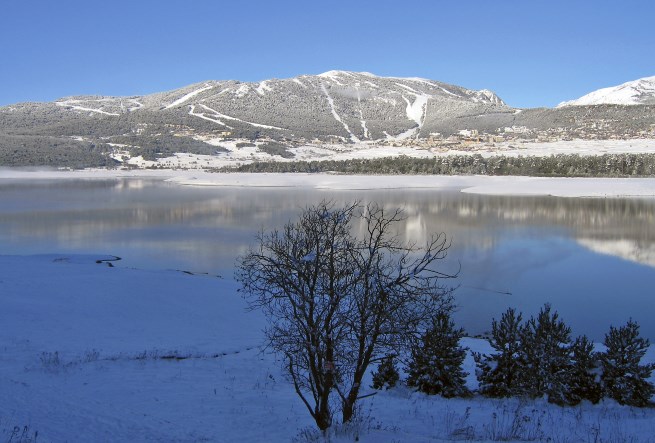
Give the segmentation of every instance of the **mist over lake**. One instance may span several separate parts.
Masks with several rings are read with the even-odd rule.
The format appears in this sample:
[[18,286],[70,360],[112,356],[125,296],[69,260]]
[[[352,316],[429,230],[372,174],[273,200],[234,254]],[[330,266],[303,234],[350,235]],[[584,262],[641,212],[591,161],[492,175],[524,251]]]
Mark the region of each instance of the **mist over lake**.
[[254,243],[255,233],[281,227],[296,217],[304,207],[328,198],[339,204],[357,200],[365,203],[374,201],[391,208],[402,207],[406,216],[398,233],[402,238],[422,244],[431,233],[445,232],[453,244],[441,268],[446,272],[459,272],[459,278],[448,283],[459,286],[455,293],[459,307],[454,319],[472,335],[489,331],[492,317],[498,318],[507,307],[514,306],[528,317],[549,301],[578,335],[584,333],[599,342],[611,324],[619,327],[631,317],[640,323],[643,336],[655,340],[655,324],[650,320],[655,310],[655,199],[616,198],[572,198],[489,196],[459,193],[459,189],[368,190],[340,191],[303,188],[184,187],[157,179],[128,179],[96,180],[5,180],[0,183],[0,254],[83,253],[113,254],[123,259],[114,265],[144,269],[176,269],[231,278],[235,259]]

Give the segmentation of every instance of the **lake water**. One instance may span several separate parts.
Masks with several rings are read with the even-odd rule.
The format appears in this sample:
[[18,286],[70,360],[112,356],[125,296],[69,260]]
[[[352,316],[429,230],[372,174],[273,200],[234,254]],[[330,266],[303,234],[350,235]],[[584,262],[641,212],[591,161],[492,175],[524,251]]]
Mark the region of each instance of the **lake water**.
[[456,321],[472,335],[489,331],[492,317],[498,318],[507,307],[514,306],[529,317],[548,301],[573,328],[574,335],[584,333],[599,341],[611,325],[619,326],[631,317],[640,323],[642,334],[655,342],[655,199],[569,199],[550,197],[508,197],[469,195],[453,190],[408,190],[332,191],[291,188],[269,188],[183,187],[158,180],[118,179],[113,180],[0,181],[0,254],[77,253],[97,253],[121,256],[118,266],[152,269],[175,269],[209,273],[231,278],[236,257],[252,245],[256,231],[281,227],[307,206],[323,200],[377,202],[393,208],[403,207],[407,220],[398,228],[401,237],[421,243],[432,233],[444,231],[453,243],[442,269],[448,273],[459,269]]

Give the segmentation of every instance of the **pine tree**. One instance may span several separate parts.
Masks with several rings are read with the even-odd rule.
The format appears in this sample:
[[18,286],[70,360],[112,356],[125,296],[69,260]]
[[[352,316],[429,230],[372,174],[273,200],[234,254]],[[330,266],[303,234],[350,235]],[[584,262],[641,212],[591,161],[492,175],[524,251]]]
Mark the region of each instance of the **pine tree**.
[[477,368],[476,373],[479,383],[479,390],[482,395],[493,397],[509,397],[518,394],[518,381],[521,370],[519,360],[518,361],[521,346],[520,339],[520,333],[522,317],[521,313],[517,314],[513,308],[509,308],[501,317],[499,322],[493,319],[492,324],[492,335],[490,342],[496,353],[489,355],[474,353]]
[[412,359],[409,364],[407,386],[417,387],[419,391],[429,394],[440,394],[444,397],[469,396],[470,392],[464,383],[467,373],[462,370],[462,365],[467,351],[458,344],[464,333],[463,329],[457,329],[447,313],[440,313],[433,321],[432,327],[423,334],[420,340],[413,348],[411,352]]
[[593,350],[593,343],[584,335],[576,338],[571,348],[572,352],[572,359],[569,371],[569,391],[567,397],[567,403],[574,406],[584,400],[588,400],[595,404],[599,401],[602,395],[600,384],[597,380],[597,355]]
[[655,368],[655,364],[640,365],[641,360],[649,346],[649,340],[639,337],[639,325],[630,319],[626,325],[619,328],[610,327],[610,331],[605,336],[604,344],[608,350],[600,354],[601,360],[602,374],[601,378],[604,394],[622,404],[640,407],[646,406],[655,392],[655,387],[647,380]]
[[388,389],[394,387],[397,383],[399,379],[399,374],[395,364],[393,354],[383,358],[377,370],[377,371],[372,372],[373,380],[372,388],[380,390],[384,388]]
[[523,394],[532,397],[547,396],[550,403],[565,404],[568,393],[568,379],[571,355],[570,328],[559,317],[557,312],[552,313],[550,304],[545,304],[536,318],[531,318],[521,329],[521,344],[520,363],[523,369],[520,373],[519,382]]

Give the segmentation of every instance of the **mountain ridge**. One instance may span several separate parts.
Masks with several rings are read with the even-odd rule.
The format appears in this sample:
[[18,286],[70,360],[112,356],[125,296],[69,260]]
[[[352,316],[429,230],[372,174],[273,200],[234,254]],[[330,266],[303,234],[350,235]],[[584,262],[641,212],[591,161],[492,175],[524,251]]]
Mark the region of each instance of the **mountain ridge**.
[[556,106],[558,108],[572,106],[603,105],[607,104],[624,105],[632,105],[655,104],[655,75],[634,80],[619,85],[599,89],[591,92],[577,99],[562,102]]
[[483,140],[475,134],[486,134],[484,141],[507,133],[526,139],[540,137],[565,139],[630,137],[651,132],[655,121],[655,106],[645,105],[631,107],[619,105],[565,106],[558,108],[517,109],[510,106],[488,89],[476,90],[418,77],[381,77],[370,73],[334,70],[317,75],[303,75],[291,78],[244,82],[236,80],[209,80],[154,94],[126,96],[74,95],[43,103],[22,103],[0,107],[0,165],[10,166],[39,164],[84,166],[116,164],[119,151],[149,159],[165,157],[180,153],[218,155],[223,148],[220,140],[236,140],[243,144],[268,143],[264,149],[273,156],[292,157],[286,148],[297,144],[410,144],[428,140],[444,141],[453,136],[473,137],[470,141]]
[[[73,96],[55,100],[56,105],[72,110],[117,116],[125,112],[146,109],[153,111],[188,111],[189,115],[209,121],[228,129],[235,129],[227,122],[240,122],[247,126],[283,131],[294,131],[293,125],[284,125],[272,117],[273,112],[253,118],[253,108],[265,107],[272,108],[267,96],[278,94],[273,100],[275,106],[287,101],[289,105],[301,107],[296,98],[305,95],[303,102],[312,101],[308,107],[310,111],[318,110],[331,117],[329,122],[337,127],[332,134],[318,134],[325,136],[330,135],[354,142],[369,139],[377,139],[408,134],[415,127],[416,136],[420,136],[420,129],[428,119],[428,115],[436,111],[440,118],[465,115],[468,111],[454,108],[473,108],[483,106],[507,107],[495,93],[486,89],[478,91],[423,78],[381,77],[374,74],[332,70],[318,75],[303,75],[286,79],[270,79],[257,82],[244,82],[233,80],[208,80],[169,91],[142,96],[116,97]],[[396,122],[405,120],[403,130],[380,128],[370,131],[366,124],[370,120],[375,120],[379,113],[391,113],[394,117],[387,119]],[[374,109],[369,106],[371,100],[376,101]],[[449,111],[438,113],[448,106]],[[240,107],[235,106],[235,101],[239,101]],[[395,113],[389,107],[398,108]]]

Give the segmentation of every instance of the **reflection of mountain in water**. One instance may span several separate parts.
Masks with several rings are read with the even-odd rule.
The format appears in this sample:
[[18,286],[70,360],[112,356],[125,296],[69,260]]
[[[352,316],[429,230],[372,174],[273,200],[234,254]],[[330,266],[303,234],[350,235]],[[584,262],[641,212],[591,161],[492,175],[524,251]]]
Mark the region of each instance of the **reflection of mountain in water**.
[[566,230],[583,245],[596,252],[614,255],[652,266],[655,262],[655,200],[614,198],[610,199],[537,197],[480,196],[452,193],[441,195],[427,203],[413,203],[408,198],[405,207],[411,232],[416,234],[420,231],[426,235],[432,232],[444,231],[456,240],[458,245],[464,244],[486,249],[494,246],[498,239],[497,234],[500,230],[515,229]]
[[8,237],[13,243],[22,237],[32,242],[40,238],[70,246],[103,239],[107,242],[129,242],[147,248],[179,248],[200,256],[211,256],[210,249],[229,242],[238,252],[251,243],[255,232],[280,227],[306,207],[324,199],[333,199],[337,205],[359,200],[363,203],[380,202],[389,210],[402,207],[406,218],[398,233],[401,237],[423,244],[431,233],[445,232],[455,247],[479,253],[493,249],[509,231],[530,229],[540,233],[564,230],[589,249],[652,265],[655,247],[655,199],[573,199],[549,197],[485,196],[448,191],[426,190],[333,191],[301,189],[185,188],[154,181],[121,180],[104,182],[56,182],[41,186],[25,186],[15,185],[0,187],[0,241]]
[[624,259],[653,267],[655,267],[655,244],[642,244],[628,240],[608,240],[580,238],[577,243],[591,250],[598,253],[611,255],[620,257]]

